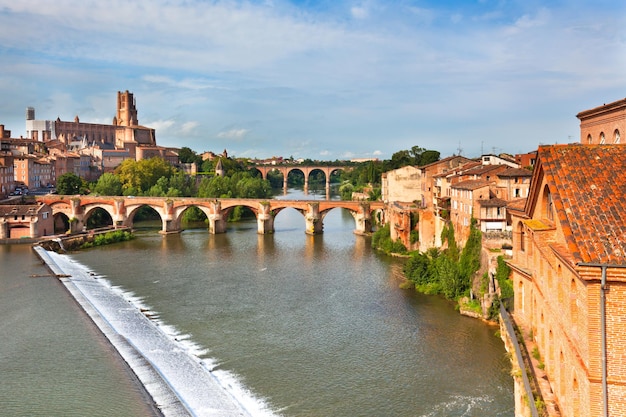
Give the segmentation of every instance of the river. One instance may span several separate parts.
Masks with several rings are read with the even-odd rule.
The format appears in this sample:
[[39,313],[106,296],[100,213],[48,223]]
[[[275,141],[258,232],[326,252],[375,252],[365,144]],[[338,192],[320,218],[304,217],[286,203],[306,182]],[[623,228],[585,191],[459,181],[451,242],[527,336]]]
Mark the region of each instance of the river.
[[[437,297],[425,296],[399,288],[401,263],[372,251],[369,238],[353,234],[354,222],[349,213],[335,208],[324,220],[323,235],[306,236],[303,216],[291,208],[276,215],[274,235],[257,235],[255,221],[231,224],[226,234],[211,235],[201,228],[163,237],[154,231],[139,232],[139,239],[70,255],[133,295],[158,315],[160,322],[174,327],[204,351],[199,355],[233,376],[234,380],[279,416],[514,416],[513,389],[510,366],[496,328],[458,314],[451,303]],[[10,397],[13,405],[5,415],[148,415],[151,411],[114,356],[53,278],[29,278],[33,274],[44,274],[27,247],[2,247],[1,311],[3,319],[0,372],[18,384],[0,388],[0,404]],[[28,413],[28,408],[45,410],[52,403],[62,410],[66,401],[76,403],[66,407],[90,412]],[[5,277],[5,264],[14,269]],[[49,386],[43,393],[34,388],[38,386]],[[48,342],[33,340],[35,334]]]

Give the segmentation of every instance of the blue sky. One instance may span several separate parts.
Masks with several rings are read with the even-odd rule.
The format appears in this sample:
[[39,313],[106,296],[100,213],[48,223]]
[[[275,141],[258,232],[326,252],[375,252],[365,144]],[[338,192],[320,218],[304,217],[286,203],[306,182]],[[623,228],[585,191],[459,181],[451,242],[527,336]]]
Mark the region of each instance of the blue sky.
[[389,159],[394,152],[416,146],[440,151],[443,157],[460,152],[469,158],[492,152],[520,153],[534,150],[538,145],[579,141],[577,112],[626,97],[626,7],[622,1],[589,1],[481,0],[475,1],[291,0],[244,1],[158,0],[29,0],[20,2],[0,0],[0,53],[4,61],[0,73],[0,120],[15,138],[25,134],[25,107],[35,107],[37,119],[73,120],[77,114],[83,122],[110,123],[115,114],[116,92],[128,90],[136,95],[139,123],[156,129],[158,145],[222,152],[239,157],[289,156],[325,160],[374,157]]

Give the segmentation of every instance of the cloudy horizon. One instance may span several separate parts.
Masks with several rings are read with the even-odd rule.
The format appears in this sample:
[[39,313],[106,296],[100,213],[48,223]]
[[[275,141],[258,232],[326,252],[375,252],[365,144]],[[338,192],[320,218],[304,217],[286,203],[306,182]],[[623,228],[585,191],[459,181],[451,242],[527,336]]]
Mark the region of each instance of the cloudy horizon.
[[443,157],[457,152],[470,157],[491,152],[521,153],[534,150],[538,145],[579,141],[578,112],[626,97],[626,5],[609,1],[477,1],[287,0],[247,1],[155,0],[119,1],[31,0],[19,3],[0,0],[0,47],[5,63],[0,82],[3,95],[1,123],[16,137],[25,134],[25,107],[35,107],[37,120],[73,120],[77,114],[82,122],[110,124],[115,113],[116,91],[131,91],[136,99],[139,124],[155,128],[158,145],[219,152],[226,148],[231,156],[263,158],[277,156],[331,160],[374,157],[389,159],[394,152],[416,146],[440,151]]

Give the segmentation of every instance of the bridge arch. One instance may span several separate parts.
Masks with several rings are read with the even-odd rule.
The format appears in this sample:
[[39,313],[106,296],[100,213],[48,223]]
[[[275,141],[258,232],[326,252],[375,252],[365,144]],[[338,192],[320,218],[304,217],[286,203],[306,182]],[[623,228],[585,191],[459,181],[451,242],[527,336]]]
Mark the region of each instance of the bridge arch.
[[354,168],[350,166],[327,166],[323,165],[313,166],[291,165],[252,165],[248,169],[261,172],[262,178],[267,180],[267,173],[274,171],[280,171],[283,175],[283,187],[285,191],[287,189],[288,175],[293,171],[300,171],[304,176],[304,186],[305,192],[307,192],[309,181],[313,172],[320,171],[324,173],[325,177],[325,188],[330,189],[330,179],[332,174],[338,171],[348,171]]
[[156,213],[161,223],[163,222],[163,214],[157,208],[150,204],[135,204],[137,205],[127,206],[124,208],[126,209],[125,220],[123,221],[123,225],[131,228],[135,227],[136,220],[135,218],[140,211],[146,208],[150,208],[151,212]]
[[55,216],[66,216],[72,232],[82,231],[88,219],[96,209],[105,210],[111,218],[114,226],[122,226],[133,227],[134,216],[141,207],[148,206],[157,212],[162,222],[162,233],[180,232],[182,214],[190,207],[197,207],[208,217],[210,233],[225,233],[228,215],[234,207],[243,206],[250,210],[256,217],[259,234],[274,233],[274,217],[287,207],[293,208],[302,214],[305,219],[307,234],[323,233],[323,221],[328,211],[334,208],[342,208],[351,212],[356,221],[355,233],[360,234],[368,233],[372,230],[374,213],[386,209],[383,202],[312,200],[275,200],[218,198],[194,198],[182,197],[178,198],[156,197],[109,197],[48,195],[35,197],[37,200],[50,206]]
[[[85,229],[92,229],[100,227],[112,226],[114,225],[113,214],[107,209],[108,207],[101,205],[90,205],[84,208],[84,213],[82,222]],[[94,220],[96,217],[100,217],[98,219]]]
[[62,211],[56,212],[53,211],[54,234],[62,234],[70,231],[70,217]]
[[190,208],[194,207],[200,210],[206,217],[209,222],[208,228],[211,229],[211,225],[210,220],[214,216],[215,212],[211,204],[204,204],[199,202],[197,203],[176,205],[173,210],[173,215],[172,213],[173,221],[173,226],[178,230],[182,230],[182,221],[184,213]]

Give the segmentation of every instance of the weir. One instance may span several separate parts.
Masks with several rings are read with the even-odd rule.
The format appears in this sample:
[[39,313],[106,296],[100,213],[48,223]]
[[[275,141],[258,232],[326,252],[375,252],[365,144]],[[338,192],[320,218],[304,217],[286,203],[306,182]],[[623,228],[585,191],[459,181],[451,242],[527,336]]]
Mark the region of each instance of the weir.
[[198,416],[243,417],[255,415],[272,415],[261,402],[233,386],[227,372],[211,370],[212,365],[194,355],[190,348],[164,332],[158,324],[149,318],[118,291],[67,256],[48,251],[36,245],[35,251],[52,272],[59,278],[72,295],[130,366],[165,416]]

